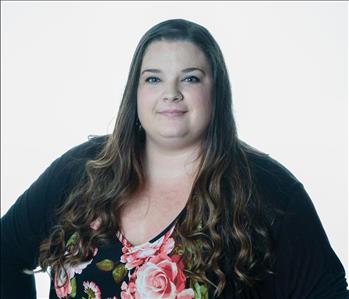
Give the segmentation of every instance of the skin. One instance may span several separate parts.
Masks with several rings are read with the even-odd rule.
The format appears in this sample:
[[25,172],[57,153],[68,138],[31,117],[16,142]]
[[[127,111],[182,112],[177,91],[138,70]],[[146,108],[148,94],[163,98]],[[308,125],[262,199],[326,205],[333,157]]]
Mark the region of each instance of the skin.
[[[146,133],[145,160],[147,178],[155,178],[158,183],[160,178],[178,177],[192,173],[196,166],[193,162],[200,147],[200,143],[210,121],[211,105],[212,75],[208,61],[204,53],[193,43],[186,41],[156,41],[149,45],[143,58],[137,93],[137,107],[139,119]],[[176,109],[185,112],[172,115],[161,112]],[[197,68],[193,70],[183,72],[183,71],[190,68]]]
[[[146,139],[144,159],[146,183],[144,189],[140,190],[129,200],[129,204],[124,208],[121,214],[121,230],[124,236],[133,244],[141,244],[151,239],[160,233],[180,212],[187,202],[198,165],[197,155],[200,148],[200,143],[209,123],[211,115],[211,107],[212,75],[208,61],[203,52],[193,43],[186,41],[163,41],[152,42],[146,50],[143,58],[137,92],[137,111],[140,122],[145,131]],[[178,110],[182,112],[172,112]]]

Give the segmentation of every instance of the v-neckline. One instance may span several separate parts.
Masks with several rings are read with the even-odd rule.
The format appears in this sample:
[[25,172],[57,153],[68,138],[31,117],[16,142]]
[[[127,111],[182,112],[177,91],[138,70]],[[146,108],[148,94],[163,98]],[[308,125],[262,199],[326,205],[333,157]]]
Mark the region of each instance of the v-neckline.
[[161,232],[151,239],[147,241],[140,244],[135,245],[131,242],[122,234],[120,230],[117,232],[116,237],[117,235],[117,240],[122,244],[126,241],[130,246],[135,247],[141,247],[147,245],[145,244],[153,243],[157,241],[163,236],[174,226],[175,226],[178,219],[186,209],[186,205],[175,218],[175,219],[170,222]]

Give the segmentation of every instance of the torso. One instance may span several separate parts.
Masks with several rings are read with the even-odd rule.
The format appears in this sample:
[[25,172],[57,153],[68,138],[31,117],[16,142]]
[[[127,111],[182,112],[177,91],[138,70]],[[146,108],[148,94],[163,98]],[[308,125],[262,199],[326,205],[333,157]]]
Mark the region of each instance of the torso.
[[147,190],[142,190],[138,192],[130,198],[129,203],[121,212],[120,221],[121,231],[123,235],[131,244],[136,245],[145,243],[155,237],[175,219],[185,207],[191,191],[191,182],[185,181],[187,182],[180,181],[182,182],[160,182],[155,186],[148,187]]
[[[148,214],[143,210],[145,202],[140,196],[141,192],[132,201],[124,211],[122,218],[126,236],[123,231],[107,245],[95,248],[92,259],[74,266],[68,265],[67,270],[69,277],[68,284],[62,287],[63,282],[58,275],[54,276],[57,284],[52,284],[50,298],[92,298],[107,298],[111,299],[130,298],[184,298],[188,299],[201,298],[207,298],[208,286],[204,284],[198,284],[194,286],[194,282],[188,278],[185,271],[188,267],[180,257],[183,253],[181,243],[177,242],[173,234],[177,222],[171,220],[176,218],[176,212],[180,213],[187,201],[183,200],[184,190],[180,188],[176,190],[172,189],[161,189],[163,193],[159,193],[151,198],[155,208],[149,208]],[[79,240],[72,235],[68,241],[73,243]],[[139,217],[146,213],[146,218]],[[155,206],[155,202],[162,203]]]

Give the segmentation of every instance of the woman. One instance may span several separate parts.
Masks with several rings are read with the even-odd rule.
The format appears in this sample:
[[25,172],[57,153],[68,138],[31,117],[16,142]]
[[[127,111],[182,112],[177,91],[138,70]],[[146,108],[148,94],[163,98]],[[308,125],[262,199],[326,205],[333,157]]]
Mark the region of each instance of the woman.
[[312,203],[300,182],[281,164],[238,139],[231,106],[232,102],[229,78],[221,51],[210,33],[200,25],[181,19],[163,21],[146,32],[136,48],[114,131],[111,135],[96,137],[72,149],[53,162],[39,178],[16,202],[2,220],[2,238],[3,291],[4,298],[35,298],[35,288],[30,270],[39,265],[43,271],[50,269],[52,279],[50,298],[242,298],[349,298],[343,266],[332,249]]

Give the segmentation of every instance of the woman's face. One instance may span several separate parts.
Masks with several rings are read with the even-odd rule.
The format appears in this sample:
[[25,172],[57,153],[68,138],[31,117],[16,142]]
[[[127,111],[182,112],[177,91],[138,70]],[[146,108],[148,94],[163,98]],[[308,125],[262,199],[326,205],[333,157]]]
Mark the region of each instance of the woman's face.
[[147,142],[151,141],[159,144],[173,147],[193,145],[200,141],[207,128],[211,115],[211,104],[212,76],[210,67],[205,55],[195,44],[187,41],[155,41],[149,45],[145,52],[141,67],[137,95],[137,110],[140,122],[146,133]]

